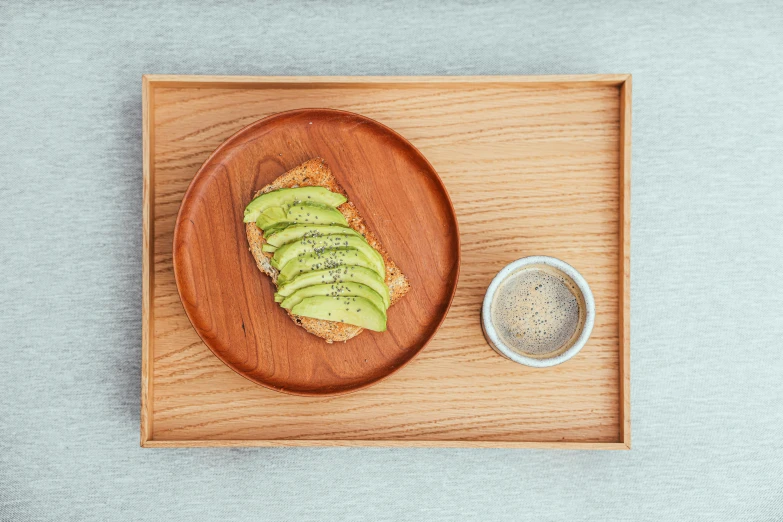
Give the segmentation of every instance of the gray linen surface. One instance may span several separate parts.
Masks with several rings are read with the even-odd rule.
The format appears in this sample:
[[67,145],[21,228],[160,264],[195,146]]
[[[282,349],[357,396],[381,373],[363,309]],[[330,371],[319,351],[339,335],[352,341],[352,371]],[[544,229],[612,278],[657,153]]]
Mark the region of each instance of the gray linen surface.
[[[367,2],[46,2],[4,0],[0,8],[0,520],[278,520],[783,520],[783,39],[783,5],[771,2]],[[141,240],[141,74],[148,73],[275,75],[453,75],[600,73],[634,73],[632,287],[632,373],[633,449],[629,452],[414,449],[238,449],[152,450],[139,448]]]

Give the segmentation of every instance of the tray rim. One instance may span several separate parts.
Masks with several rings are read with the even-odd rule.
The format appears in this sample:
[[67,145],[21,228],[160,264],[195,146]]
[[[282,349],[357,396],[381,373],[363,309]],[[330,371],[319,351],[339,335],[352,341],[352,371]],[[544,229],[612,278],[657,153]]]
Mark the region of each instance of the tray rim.
[[[148,74],[142,76],[142,156],[143,160],[142,193],[142,337],[140,447],[243,447],[320,446],[342,446],[502,448],[558,449],[631,449],[630,364],[630,333],[631,139],[632,74],[616,74],[509,76],[233,76]],[[614,86],[619,87],[620,105],[620,187],[619,274],[620,290],[618,312],[620,359],[619,369],[620,397],[620,440],[616,442],[544,442],[445,440],[422,441],[378,440],[321,440],[299,439],[273,440],[254,439],[210,440],[177,440],[157,441],[152,438],[153,404],[152,352],[151,341],[153,317],[152,296],[154,265],[152,243],[154,232],[152,167],[154,126],[153,103],[155,88],[176,87],[207,88],[259,88],[312,85],[319,88],[331,84],[360,88],[366,86],[418,86],[422,84],[473,85],[478,84],[528,86]]]

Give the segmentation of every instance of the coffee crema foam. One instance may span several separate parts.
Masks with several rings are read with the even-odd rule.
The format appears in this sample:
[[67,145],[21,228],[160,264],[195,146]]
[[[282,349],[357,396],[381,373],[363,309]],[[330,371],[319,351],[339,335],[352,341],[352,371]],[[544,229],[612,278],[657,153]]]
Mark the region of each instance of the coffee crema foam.
[[504,279],[499,286],[494,296],[490,309],[492,322],[502,342],[511,349],[523,355],[539,358],[553,357],[565,351],[575,343],[585,323],[585,307],[584,298],[576,284],[566,275],[559,270],[544,264],[524,266]]

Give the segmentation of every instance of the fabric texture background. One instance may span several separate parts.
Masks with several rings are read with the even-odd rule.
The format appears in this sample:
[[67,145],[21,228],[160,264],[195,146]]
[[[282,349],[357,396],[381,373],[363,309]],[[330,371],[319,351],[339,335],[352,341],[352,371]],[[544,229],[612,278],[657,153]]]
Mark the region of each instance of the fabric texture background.
[[[783,6],[774,2],[404,2],[101,2],[37,2],[0,2],[0,521],[65,520],[298,520],[629,520],[783,520],[783,46]],[[442,75],[620,73],[633,72],[632,393],[633,450],[626,452],[418,449],[232,449],[149,450],[139,448],[141,249],[141,74],[148,73],[251,75]]]

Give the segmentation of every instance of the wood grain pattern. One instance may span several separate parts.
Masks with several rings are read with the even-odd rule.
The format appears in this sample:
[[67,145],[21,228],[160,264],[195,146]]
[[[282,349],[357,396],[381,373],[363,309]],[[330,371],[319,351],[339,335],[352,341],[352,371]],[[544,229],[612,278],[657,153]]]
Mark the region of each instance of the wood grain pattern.
[[278,88],[293,86],[317,85],[319,87],[326,85],[338,85],[343,88],[385,87],[390,86],[398,89],[406,87],[420,87],[422,83],[446,85],[450,87],[469,86],[506,86],[512,83],[530,85],[541,87],[559,87],[576,84],[582,87],[611,86],[621,86],[631,75],[623,74],[598,74],[594,75],[498,76],[487,75],[479,76],[430,76],[426,77],[386,76],[212,76],[186,75],[146,75],[154,80],[157,87],[220,88],[266,89],[271,85]]
[[630,449],[623,443],[601,442],[528,442],[506,441],[500,443],[492,441],[460,440],[365,440],[337,439],[323,440],[301,439],[261,440],[222,440],[203,439],[199,440],[152,440],[145,443],[144,447],[155,448],[183,448],[216,447],[230,448],[243,447],[301,447],[305,446],[322,447],[338,446],[347,447],[365,446],[372,447],[409,447],[430,448],[445,447],[468,448],[496,448],[500,447],[514,449],[559,449],[582,450],[621,450]]
[[[148,134],[150,138],[150,251],[153,267],[148,278],[150,317],[147,409],[153,411],[145,446],[240,445],[418,445],[605,448],[628,448],[630,424],[628,342],[629,287],[626,278],[630,215],[628,194],[630,130],[630,89],[620,102],[627,76],[558,78],[426,79],[280,79],[229,79],[153,77]],[[405,136],[426,156],[443,179],[457,211],[462,241],[461,273],[452,308],[432,342],[405,368],[373,387],[346,396],[322,398],[285,396],[262,388],[239,377],[214,356],[195,333],[183,311],[174,281],[171,253],[173,226],[182,196],[199,166],[220,143],[244,126],[267,115],[285,110],[318,106],[350,110],[378,120]],[[597,318],[592,337],[577,357],[553,369],[535,369],[519,366],[495,354],[483,341],[478,313],[486,286],[501,267],[516,258],[536,254],[553,255],[575,266],[589,281],[596,301]]]
[[[143,245],[142,268],[142,278],[144,282],[142,292],[142,358],[141,373],[142,377],[141,388],[141,441],[142,447],[152,436],[152,393],[153,381],[151,369],[152,349],[151,337],[153,328],[151,299],[153,283],[151,268],[155,263],[150,257],[153,251],[151,247],[151,240],[153,233],[153,223],[152,208],[154,200],[152,194],[152,166],[151,133],[144,131],[143,136],[143,224],[142,241]],[[151,118],[152,90],[148,79],[144,77],[142,83],[142,125],[145,130],[153,127]]]
[[[279,113],[250,125],[222,144],[200,169],[183,198],[175,227],[173,258],[175,275],[182,303],[195,330],[217,356],[239,374],[270,389],[301,395],[335,395],[355,391],[373,384],[402,368],[429,342],[446,315],[457,284],[460,248],[457,219],[445,188],[431,165],[407,140],[380,124],[357,114],[329,109],[309,109]],[[297,326],[274,300],[275,287],[271,280],[260,273],[248,246],[242,212],[254,193],[304,161],[324,157],[338,183],[345,189],[368,227],[409,280],[411,290],[388,311],[387,332],[366,331],[347,342],[328,343]]]
[[620,338],[620,397],[621,403],[620,416],[622,441],[630,450],[631,444],[631,423],[630,412],[631,408],[630,389],[630,274],[631,206],[631,121],[632,79],[630,75],[620,88],[620,131],[621,135],[620,156],[620,213],[621,217],[620,222],[620,292],[619,320]]

